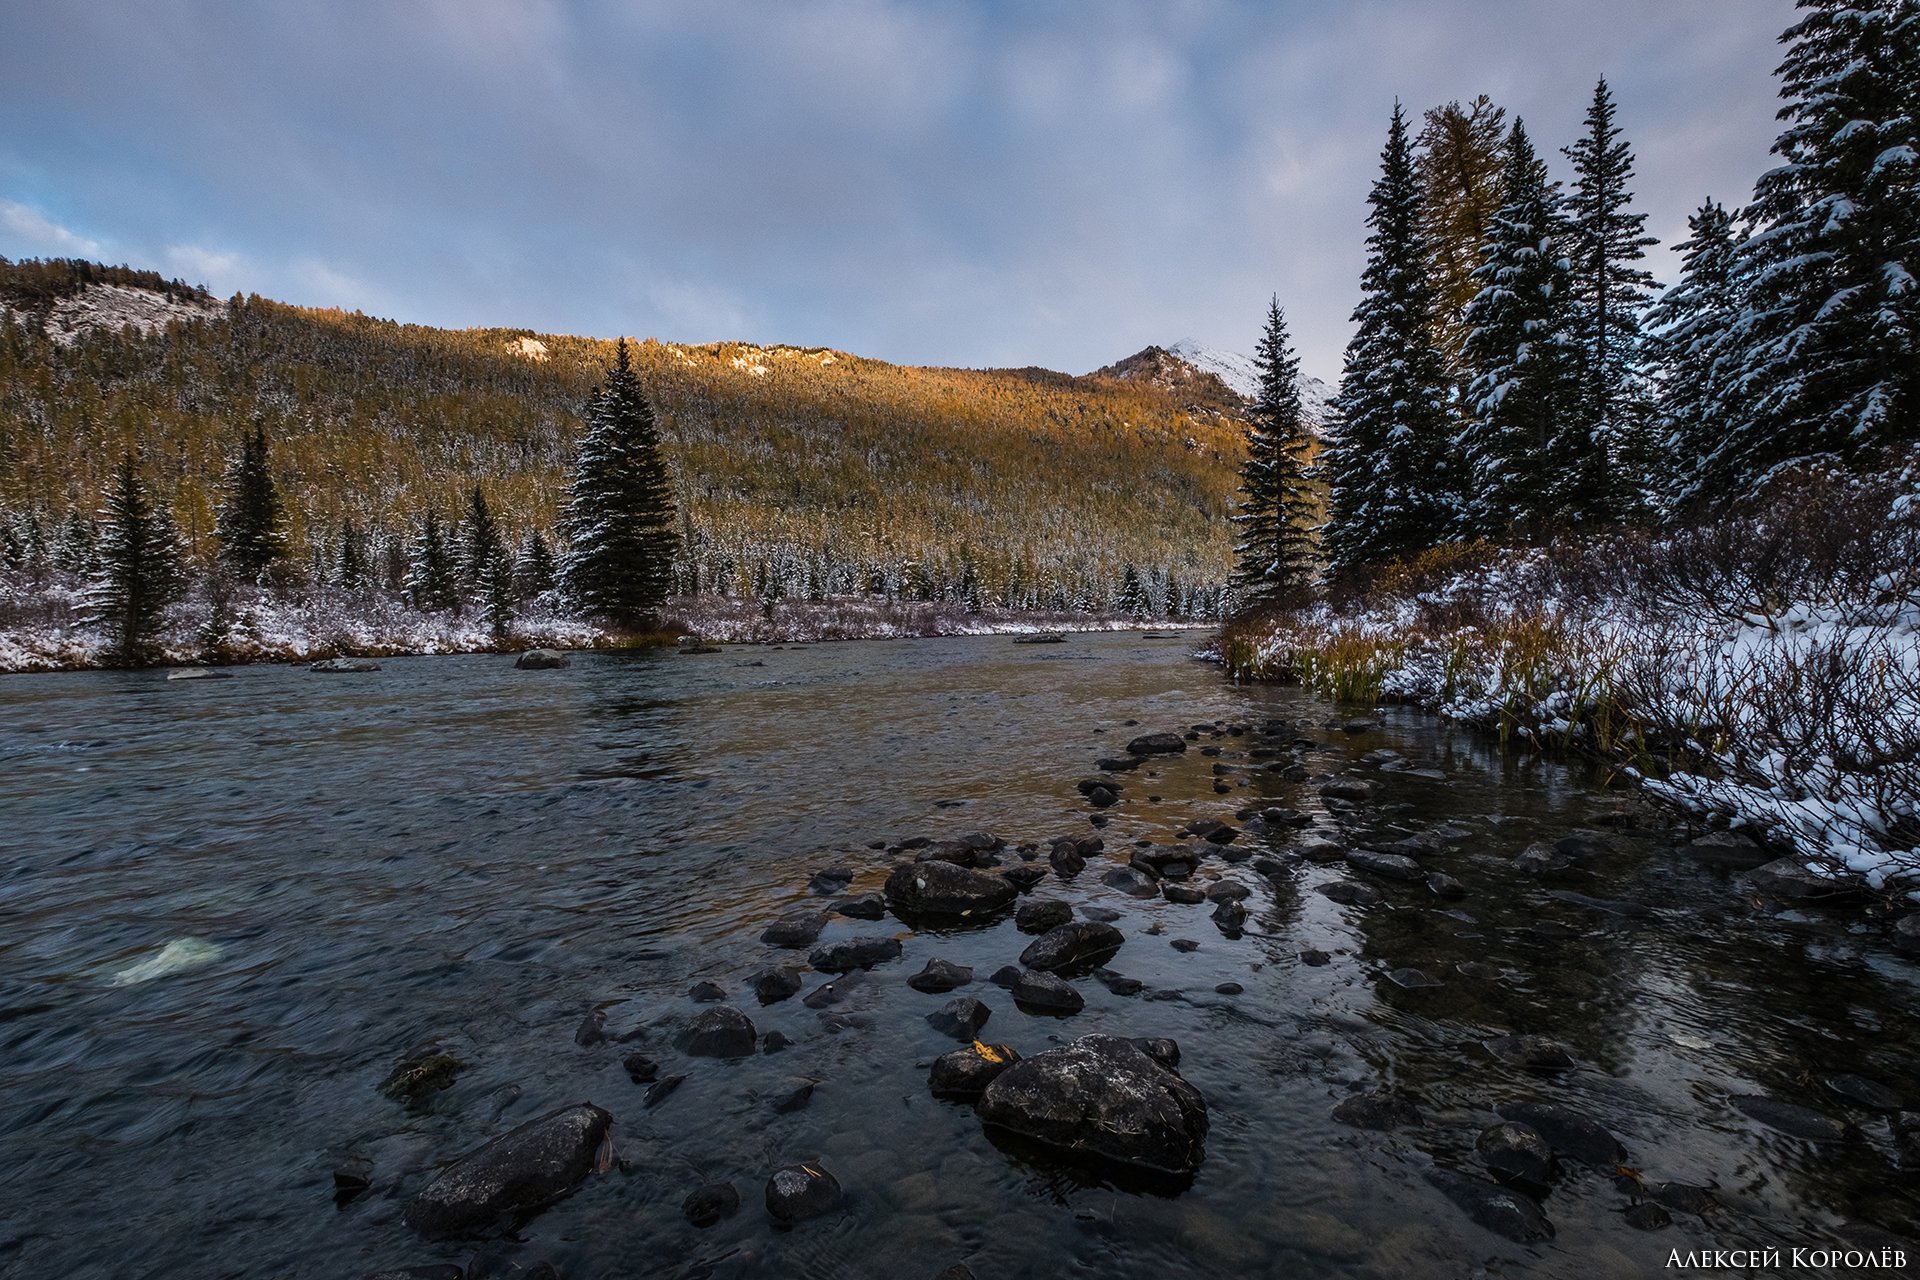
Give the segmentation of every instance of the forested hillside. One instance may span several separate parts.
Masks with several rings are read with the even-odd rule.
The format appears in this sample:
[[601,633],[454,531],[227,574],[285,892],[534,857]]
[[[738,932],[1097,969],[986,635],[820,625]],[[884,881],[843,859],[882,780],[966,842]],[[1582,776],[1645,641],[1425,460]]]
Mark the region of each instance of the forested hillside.
[[[685,548],[675,584],[683,592],[785,597],[866,594],[1027,607],[1114,607],[1131,590],[1154,611],[1209,612],[1229,566],[1228,507],[1244,452],[1243,425],[1228,414],[1196,411],[1160,386],[1038,371],[904,368],[835,351],[723,344],[696,348],[649,340],[636,347],[636,365],[656,404],[673,473]],[[395,567],[427,511],[454,525],[474,484],[481,485],[516,545],[528,530],[553,530],[585,399],[612,360],[613,342],[500,329],[448,331],[240,296],[224,304],[151,274],[75,263],[0,263],[0,517],[17,569],[61,561],[63,538],[82,539],[125,447],[132,444],[193,557],[210,555],[220,479],[245,430],[264,426],[296,560],[312,580],[327,581],[353,539],[366,563]],[[116,312],[143,297],[156,307]]]

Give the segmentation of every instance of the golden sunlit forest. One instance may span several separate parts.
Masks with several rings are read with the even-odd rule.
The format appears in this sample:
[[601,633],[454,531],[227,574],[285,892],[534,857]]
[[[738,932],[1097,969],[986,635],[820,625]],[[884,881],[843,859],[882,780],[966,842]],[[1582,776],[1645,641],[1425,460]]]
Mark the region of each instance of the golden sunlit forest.
[[[681,593],[767,596],[870,594],[1035,608],[1112,607],[1130,582],[1148,586],[1156,611],[1205,612],[1227,574],[1232,550],[1228,509],[1244,454],[1243,425],[1149,383],[1031,371],[900,367],[832,350],[723,344],[693,347],[647,339],[636,346],[636,367],[653,398],[673,473],[682,529]],[[222,303],[152,274],[68,263],[0,264],[0,296],[11,314],[0,328],[0,508],[15,525],[48,532],[93,513],[126,446],[135,446],[192,555],[210,555],[220,479],[245,430],[264,426],[297,560],[324,579],[346,528],[379,547],[403,545],[429,508],[451,526],[477,483],[514,536],[555,527],[584,402],[613,358],[614,342],[504,328],[443,330],[244,296]],[[46,319],[62,302],[105,290],[157,293],[186,318],[144,331],[95,325],[63,336]]]

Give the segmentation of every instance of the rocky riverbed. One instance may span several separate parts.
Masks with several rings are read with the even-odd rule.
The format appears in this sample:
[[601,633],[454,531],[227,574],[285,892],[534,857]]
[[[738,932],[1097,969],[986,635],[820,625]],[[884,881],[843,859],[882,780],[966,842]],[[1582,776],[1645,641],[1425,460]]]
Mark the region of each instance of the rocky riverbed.
[[[15,1166],[42,1169],[35,1221],[58,1225],[76,1197],[119,1183],[170,1275],[264,1256],[274,1274],[597,1275],[622,1266],[668,1275],[1219,1275],[1648,1274],[1678,1248],[1914,1249],[1916,966],[1890,921],[1797,898],[1737,836],[1685,829],[1564,764],[1507,756],[1411,712],[1355,719],[1286,690],[1230,690],[1165,641],[1076,637],[1058,647],[951,641],[853,673],[819,650],[766,651],[767,668],[691,670],[670,656],[514,672],[508,659],[397,663],[328,688],[314,765],[405,786],[327,840],[300,832],[353,797],[320,775],[313,804],[272,791],[299,773],[241,775],[258,829],[229,848],[52,825],[43,860],[13,863],[53,906],[44,926],[6,950],[16,1083],[33,1114],[0,1130]],[[138,879],[211,857],[225,883],[172,887],[170,929],[219,900],[230,927],[78,1005],[36,975],[111,866]],[[501,756],[497,739],[420,768],[424,739],[366,750],[361,729],[390,698],[428,717],[487,724],[538,758]],[[166,777],[101,737],[46,772],[55,790],[161,808]],[[73,1274],[107,1274],[132,1245],[113,1226],[93,1237],[18,1226],[0,1254]],[[249,733],[246,674],[187,694],[229,699],[185,734],[234,742]],[[177,813],[244,831],[207,783],[175,777]],[[3,709],[16,752],[62,711]],[[136,1172],[100,1141],[110,1131],[181,1179]],[[313,920],[250,908],[316,893]],[[180,710],[127,683],[149,725]],[[251,695],[284,707],[294,690],[263,680]],[[556,714],[583,740],[555,751]],[[289,840],[309,856],[283,866],[271,852]]]

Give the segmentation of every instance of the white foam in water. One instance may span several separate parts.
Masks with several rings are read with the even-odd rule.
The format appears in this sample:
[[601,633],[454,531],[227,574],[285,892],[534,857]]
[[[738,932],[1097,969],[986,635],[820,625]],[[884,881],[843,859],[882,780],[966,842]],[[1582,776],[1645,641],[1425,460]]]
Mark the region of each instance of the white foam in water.
[[138,984],[212,963],[223,953],[219,945],[198,937],[185,937],[168,942],[156,955],[115,973],[111,984],[117,986]]

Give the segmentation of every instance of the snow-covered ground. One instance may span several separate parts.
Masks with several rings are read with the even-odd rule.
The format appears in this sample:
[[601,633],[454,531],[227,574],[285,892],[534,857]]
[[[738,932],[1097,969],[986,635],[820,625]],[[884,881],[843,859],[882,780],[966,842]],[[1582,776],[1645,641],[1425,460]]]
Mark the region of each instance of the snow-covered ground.
[[1704,552],[1670,544],[1595,544],[1580,552],[1516,552],[1467,565],[1435,582],[1377,591],[1359,605],[1337,610],[1325,604],[1229,635],[1224,656],[1239,673],[1332,686],[1356,678],[1383,699],[1412,703],[1546,747],[1573,746],[1619,762],[1650,792],[1703,816],[1718,815],[1792,849],[1820,874],[1858,877],[1871,887],[1920,892],[1920,524],[1910,495],[1882,508],[1889,572],[1849,584],[1804,578],[1794,599],[1691,598],[1672,584],[1699,582],[1685,559]]
[[[70,345],[86,332],[98,329],[117,331],[130,327],[142,333],[150,333],[176,321],[220,319],[227,313],[219,302],[176,299],[151,290],[104,283],[92,283],[72,295],[56,299],[45,318],[45,333],[56,345]],[[0,313],[8,309],[1,303]]]

